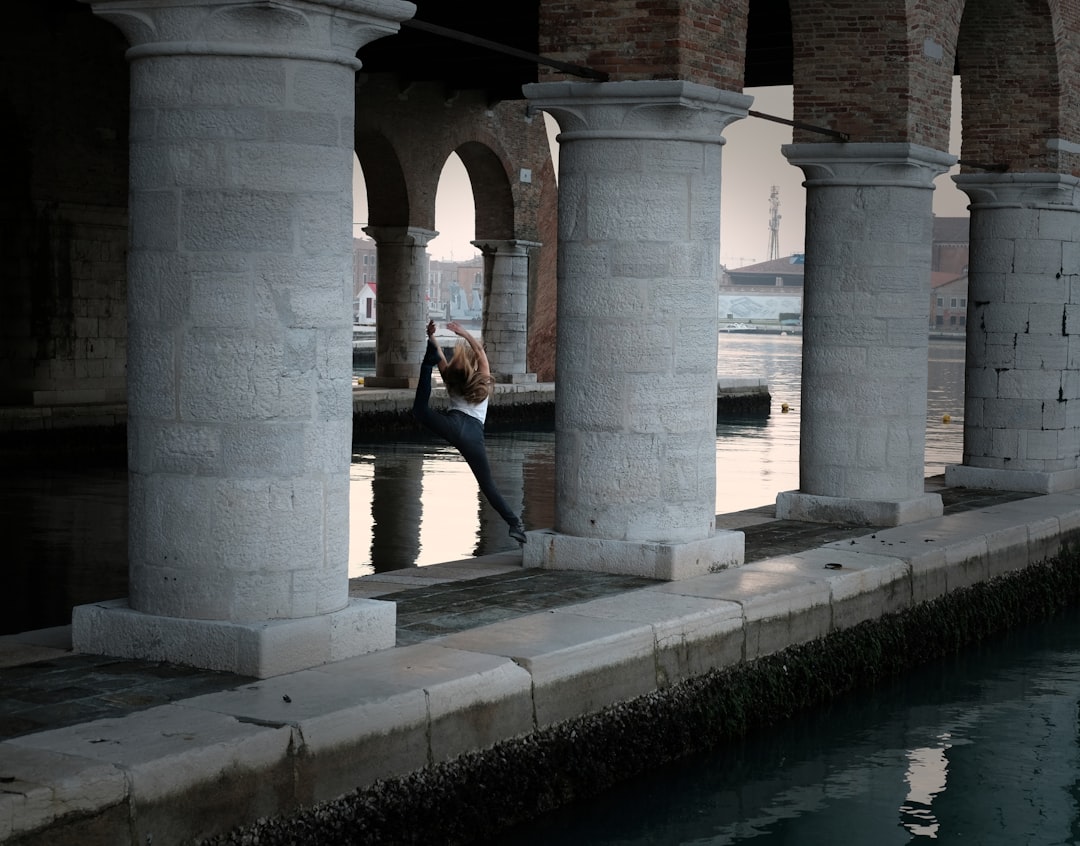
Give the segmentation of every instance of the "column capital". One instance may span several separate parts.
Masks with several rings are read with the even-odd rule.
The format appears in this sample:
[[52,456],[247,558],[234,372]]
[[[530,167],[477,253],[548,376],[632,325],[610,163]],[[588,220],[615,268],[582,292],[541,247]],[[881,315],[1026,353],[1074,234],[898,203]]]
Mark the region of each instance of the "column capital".
[[565,81],[528,84],[522,87],[531,109],[547,111],[556,117],[562,130],[557,139],[562,143],[585,139],[680,140],[723,144],[722,130],[730,123],[746,116],[753,97],[680,80],[643,80],[600,83],[570,82]]
[[959,174],[952,177],[958,188],[970,196],[972,209],[1004,208],[1053,209],[1063,211],[1080,211],[1080,178],[1070,175],[1054,173],[981,173],[977,174]]
[[400,22],[415,15],[415,4],[398,0],[275,0],[274,4],[253,0],[79,0],[92,6],[94,13],[110,21],[122,31],[132,46],[127,53],[129,60],[154,56],[209,55],[287,58],[343,64],[359,69],[356,51],[365,44],[398,31]]
[[417,227],[395,226],[372,225],[363,227],[363,231],[375,241],[377,246],[385,246],[394,245],[408,247],[418,247],[425,248],[431,240],[438,236],[439,232]]
[[480,239],[469,242],[485,255],[526,255],[529,249],[542,246],[542,243],[515,239]]
[[945,172],[957,162],[956,156],[935,149],[908,143],[833,143],[804,143],[783,145],[782,152],[791,164],[801,168],[807,176],[805,187],[884,186],[932,189],[935,178]]

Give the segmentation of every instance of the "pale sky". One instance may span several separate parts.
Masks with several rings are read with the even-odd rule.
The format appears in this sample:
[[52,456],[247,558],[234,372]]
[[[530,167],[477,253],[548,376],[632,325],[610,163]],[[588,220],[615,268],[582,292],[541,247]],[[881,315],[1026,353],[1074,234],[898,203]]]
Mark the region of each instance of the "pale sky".
[[[732,269],[768,259],[771,188],[777,186],[780,206],[779,251],[781,257],[804,251],[805,199],[802,171],[788,163],[779,150],[783,144],[791,143],[792,131],[789,126],[749,116],[726,127],[722,161],[720,261]],[[465,169],[456,155],[451,155],[444,169],[436,197],[436,229],[440,234],[428,244],[429,255],[434,259],[465,260],[474,255],[474,208],[471,188]],[[767,88],[748,88],[744,92],[754,97],[753,110],[788,119],[792,118],[792,89],[789,85]],[[937,178],[933,201],[933,212],[939,216],[967,216],[968,199],[948,177],[959,169]],[[355,235],[363,237],[360,227],[367,218],[366,192],[360,167],[354,166],[354,203]],[[959,155],[959,78],[954,79],[951,152]],[[548,117],[553,153],[557,163],[556,127]]]

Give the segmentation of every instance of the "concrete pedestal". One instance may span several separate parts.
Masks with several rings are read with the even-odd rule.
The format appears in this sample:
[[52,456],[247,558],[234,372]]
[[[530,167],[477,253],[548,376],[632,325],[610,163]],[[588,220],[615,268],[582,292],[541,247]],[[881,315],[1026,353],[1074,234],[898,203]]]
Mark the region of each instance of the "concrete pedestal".
[[814,495],[793,491],[779,493],[776,500],[776,518],[808,522],[831,523],[843,523],[872,526],[891,527],[943,516],[943,504],[939,494],[928,494],[901,501],[882,501]]

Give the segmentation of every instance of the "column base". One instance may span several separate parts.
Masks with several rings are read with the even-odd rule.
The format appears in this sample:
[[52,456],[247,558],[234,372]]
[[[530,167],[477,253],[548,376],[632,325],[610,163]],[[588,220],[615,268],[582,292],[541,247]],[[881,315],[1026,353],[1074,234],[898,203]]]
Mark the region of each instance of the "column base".
[[363,387],[368,388],[399,389],[415,389],[418,383],[418,377],[386,377],[371,376],[365,377]]
[[76,652],[167,662],[264,678],[300,670],[395,646],[396,638],[396,603],[366,599],[351,599],[342,611],[312,617],[240,623],[217,620],[203,620],[150,615],[131,609],[126,598],[74,607],[72,619],[72,646]]
[[840,523],[884,527],[897,526],[943,516],[943,505],[940,495],[928,493],[909,500],[898,501],[888,500],[880,501],[813,495],[795,491],[779,492],[776,501],[776,518],[816,523]]
[[496,373],[494,377],[497,384],[537,384],[537,377],[535,373]]
[[707,539],[675,544],[621,541],[609,539],[576,537],[557,533],[551,530],[527,532],[528,541],[523,549],[523,566],[557,570],[578,570],[637,576],[668,581],[679,580],[741,565],[744,560],[745,535],[736,531],[720,531]]
[[997,490],[1020,491],[1043,493],[1056,493],[1070,490],[1080,487],[1080,470],[1074,469],[1055,471],[1034,471],[971,467],[966,465],[947,465],[945,469],[945,479],[947,487],[958,487]]

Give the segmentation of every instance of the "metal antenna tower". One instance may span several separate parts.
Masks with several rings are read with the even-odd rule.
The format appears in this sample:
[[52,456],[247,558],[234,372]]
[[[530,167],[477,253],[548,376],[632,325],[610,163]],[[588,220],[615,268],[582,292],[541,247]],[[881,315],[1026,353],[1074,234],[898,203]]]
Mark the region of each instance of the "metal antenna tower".
[[770,197],[770,214],[769,227],[770,233],[767,260],[771,261],[779,258],[779,244],[778,240],[780,216],[779,211],[779,195],[777,186],[772,186]]

